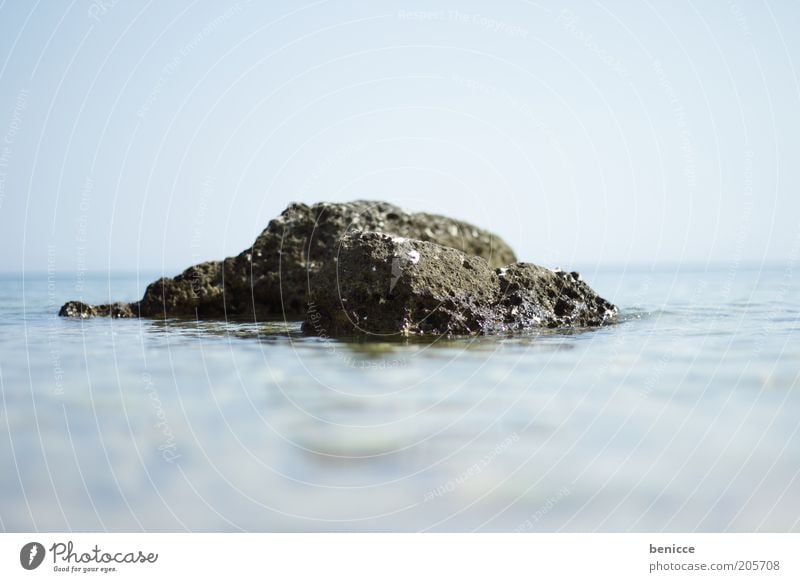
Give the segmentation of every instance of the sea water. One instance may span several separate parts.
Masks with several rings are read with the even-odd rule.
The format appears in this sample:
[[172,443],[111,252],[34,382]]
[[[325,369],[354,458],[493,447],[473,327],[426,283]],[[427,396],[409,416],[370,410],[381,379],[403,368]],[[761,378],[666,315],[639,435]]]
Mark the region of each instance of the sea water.
[[137,299],[158,273],[0,276],[0,531],[240,531],[797,531],[800,527],[800,279],[791,265],[753,268],[587,269],[582,276],[602,295],[620,306],[620,324],[580,333],[532,333],[519,336],[380,341],[343,341],[301,335],[299,322],[212,322],[57,318],[58,307],[68,299],[102,302]]

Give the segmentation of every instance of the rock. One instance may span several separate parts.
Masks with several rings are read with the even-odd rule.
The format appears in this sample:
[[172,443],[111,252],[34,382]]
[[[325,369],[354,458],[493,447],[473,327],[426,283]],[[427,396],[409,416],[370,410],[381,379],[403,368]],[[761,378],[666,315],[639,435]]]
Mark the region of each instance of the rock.
[[274,315],[304,314],[308,283],[322,267],[334,259],[338,250],[340,238],[348,232],[367,231],[387,233],[409,238],[432,241],[444,246],[456,248],[472,255],[482,256],[492,264],[499,266],[516,260],[513,251],[502,239],[470,224],[441,216],[424,213],[408,213],[393,205],[382,202],[358,201],[347,203],[319,203],[310,207],[304,204],[292,204],[261,233],[252,247],[234,258],[225,261],[225,288],[229,311],[239,314]]
[[570,328],[603,325],[615,321],[617,308],[599,296],[573,273],[551,270],[527,263],[516,263],[497,269],[484,259],[433,243],[377,233],[365,232],[349,234],[342,238],[337,261],[325,264],[310,291],[307,315],[303,327],[306,333],[322,336],[448,334],[493,334],[537,328]]
[[348,232],[372,231],[432,242],[486,259],[490,265],[499,266],[516,261],[514,253],[500,237],[467,223],[428,213],[408,213],[393,205],[382,202],[356,201],[347,203],[292,204],[259,235],[252,247],[232,258],[195,265],[174,278],[162,278],[148,286],[141,301],[120,305],[114,310],[107,306],[92,307],[76,302],[67,303],[59,313],[68,317],[92,317],[98,315],[164,317],[245,317],[250,318],[305,317],[307,290],[323,267],[335,261],[340,238]]
[[123,303],[104,304],[95,306],[88,305],[79,301],[69,301],[60,308],[58,316],[80,318],[84,319],[98,316],[102,316],[118,318],[128,318],[137,316],[132,309],[131,304]]
[[498,277],[487,261],[476,257],[470,257],[461,251],[428,242],[368,232],[348,235],[342,239],[337,261],[328,264],[316,280],[317,284],[311,288],[308,314],[304,328],[306,332],[322,335],[321,326],[331,335],[376,334],[456,333],[477,333],[483,329],[499,325],[500,321],[492,307],[499,285]]
[[554,270],[528,263],[517,263],[497,270],[500,283],[500,298],[497,305],[504,313],[506,327],[511,330],[521,330],[534,327],[563,328],[595,327],[604,325],[615,321],[618,311],[615,306],[598,295],[582,280],[577,272],[569,273],[558,269]]
[[134,305],[134,310],[143,316],[158,317],[223,317],[225,313],[222,273],[222,261],[212,261],[190,267],[174,278],[162,278],[148,285],[142,299]]

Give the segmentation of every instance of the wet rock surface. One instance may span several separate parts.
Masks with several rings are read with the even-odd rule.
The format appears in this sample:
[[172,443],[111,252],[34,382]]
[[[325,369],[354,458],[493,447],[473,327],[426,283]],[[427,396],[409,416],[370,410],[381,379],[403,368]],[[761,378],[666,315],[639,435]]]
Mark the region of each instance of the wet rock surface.
[[234,258],[226,260],[224,266],[226,301],[229,311],[237,314],[276,315],[304,314],[307,290],[320,270],[335,257],[341,237],[349,232],[372,231],[432,242],[461,250],[469,254],[483,257],[493,265],[499,266],[517,260],[512,250],[501,238],[473,225],[438,215],[406,212],[396,206],[382,202],[358,201],[347,203],[323,203],[312,205],[292,204],[261,233],[252,247]]
[[125,303],[121,303],[105,304],[93,306],[77,301],[69,301],[60,308],[59,316],[85,319],[99,316],[119,318],[128,318],[136,316],[131,307],[131,304]]
[[224,264],[220,261],[204,262],[190,267],[174,278],[161,278],[147,286],[142,300],[131,305],[133,316],[139,315],[151,317],[197,317],[202,318],[225,317],[225,298],[222,274]]
[[303,328],[306,333],[322,336],[446,334],[450,335],[507,333],[535,328],[571,328],[597,326],[613,322],[617,314],[617,308],[600,297],[574,273],[555,271],[527,263],[515,263],[497,269],[484,259],[433,243],[377,233],[364,232],[347,235],[342,239],[336,261],[325,265],[310,292],[308,312]]
[[554,270],[528,263],[517,263],[497,270],[500,283],[500,292],[497,307],[504,313],[504,322],[506,329],[515,331],[533,327],[564,328],[595,327],[615,322],[618,312],[616,306],[599,296],[583,281],[577,272],[567,272],[558,269]]
[[278,317],[305,318],[308,288],[313,288],[320,271],[335,260],[341,237],[350,232],[369,231],[391,234],[421,241],[431,241],[466,254],[483,257],[488,265],[499,266],[516,261],[513,251],[500,237],[468,223],[441,216],[424,213],[410,213],[385,202],[357,201],[348,203],[292,204],[259,235],[252,247],[231,258],[203,263],[190,267],[174,278],[161,278],[148,286],[142,299],[135,303],[92,306],[72,301],[62,307],[59,314],[66,317],[192,317],[205,318],[244,317],[257,319]]

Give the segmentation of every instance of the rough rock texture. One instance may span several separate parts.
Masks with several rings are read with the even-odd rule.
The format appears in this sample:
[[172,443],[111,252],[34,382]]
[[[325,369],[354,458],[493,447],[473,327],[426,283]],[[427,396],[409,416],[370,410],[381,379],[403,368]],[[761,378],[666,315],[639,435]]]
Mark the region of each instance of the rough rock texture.
[[226,302],[235,314],[274,314],[304,314],[307,290],[316,273],[334,258],[338,250],[340,238],[348,232],[373,231],[433,242],[487,259],[491,264],[499,266],[516,260],[513,252],[508,245],[497,236],[469,224],[441,216],[422,213],[408,213],[393,205],[382,202],[358,201],[349,203],[320,203],[310,207],[304,204],[292,204],[261,233],[252,247],[234,258],[224,261]]
[[376,233],[365,232],[346,235],[342,240],[337,261],[326,264],[310,291],[310,302],[303,331],[310,334],[343,336],[361,334],[385,335],[502,333],[533,328],[571,328],[602,325],[616,320],[617,309],[581,281],[578,274],[552,270],[522,262],[495,269],[484,259],[433,243]]
[[511,330],[520,330],[532,327],[565,328],[594,327],[614,322],[618,312],[617,307],[596,294],[581,278],[579,273],[554,270],[528,263],[517,263],[497,270],[500,283],[500,297],[497,306],[504,314],[504,325]]
[[122,303],[105,304],[93,306],[77,301],[69,301],[60,308],[59,316],[85,319],[91,317],[102,316],[120,318],[126,318],[135,317],[136,315],[132,310],[130,304]]
[[105,305],[92,307],[72,301],[61,308],[60,315],[71,317],[90,317],[98,315],[164,317],[246,317],[305,316],[307,288],[313,287],[318,271],[333,261],[338,251],[340,238],[348,232],[373,231],[433,242],[484,258],[495,267],[516,261],[513,251],[501,238],[470,224],[441,216],[422,213],[408,213],[393,205],[382,202],[357,201],[348,203],[292,204],[259,235],[252,247],[232,258],[195,265],[174,278],[162,278],[149,285],[141,301],[130,304]]
[[140,315],[153,317],[196,316],[201,318],[206,317],[221,317],[225,315],[225,306],[222,275],[223,263],[219,261],[204,262],[190,267],[174,278],[162,278],[148,285],[142,299],[137,303],[132,304],[133,316]]

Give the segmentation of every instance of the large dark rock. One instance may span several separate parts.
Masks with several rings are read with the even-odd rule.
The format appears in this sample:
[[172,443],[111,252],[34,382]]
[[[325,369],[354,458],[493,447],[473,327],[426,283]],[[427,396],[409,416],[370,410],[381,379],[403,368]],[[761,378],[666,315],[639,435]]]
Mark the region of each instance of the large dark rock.
[[334,258],[338,250],[340,238],[348,232],[373,231],[433,242],[449,247],[460,249],[466,253],[483,257],[493,265],[500,266],[516,260],[511,248],[499,237],[470,224],[442,216],[423,213],[408,213],[393,205],[382,202],[357,201],[349,203],[292,204],[261,233],[252,247],[234,258],[226,260],[224,266],[226,302],[230,311],[237,314],[277,315],[304,314],[307,289],[320,269]]
[[308,334],[340,336],[359,334],[385,335],[502,333],[537,328],[571,328],[603,325],[615,321],[617,308],[600,297],[580,279],[579,275],[523,263],[496,268],[484,259],[433,243],[376,233],[352,233],[342,238],[336,260],[326,264],[312,286],[304,329]]
[[341,237],[351,231],[374,231],[426,241],[460,250],[465,254],[483,257],[490,265],[499,266],[516,261],[514,253],[502,239],[470,224],[441,216],[422,213],[408,213],[393,205],[382,202],[357,201],[349,203],[292,204],[259,235],[252,247],[232,258],[195,265],[174,278],[163,278],[150,284],[140,302],[93,307],[73,301],[61,308],[60,315],[72,317],[90,317],[98,315],[112,315],[118,317],[232,317],[265,318],[280,316],[305,317],[306,293],[322,268],[335,260]]

